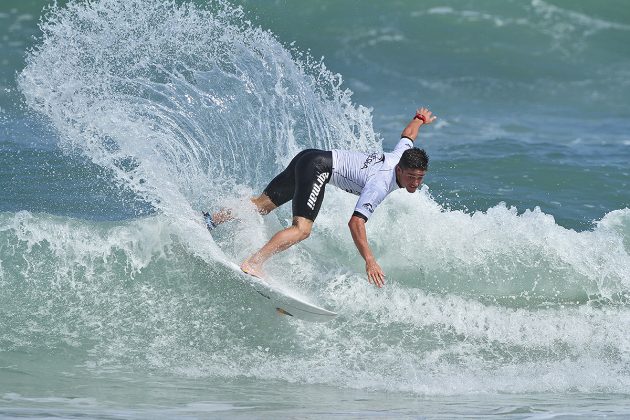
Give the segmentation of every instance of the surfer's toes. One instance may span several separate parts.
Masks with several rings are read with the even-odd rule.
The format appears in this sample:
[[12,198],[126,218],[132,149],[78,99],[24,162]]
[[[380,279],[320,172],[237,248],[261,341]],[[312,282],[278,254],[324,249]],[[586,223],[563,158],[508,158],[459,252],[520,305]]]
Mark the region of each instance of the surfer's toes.
[[202,212],[203,214],[205,223],[208,230],[210,231],[214,230],[217,226],[217,223],[213,221],[212,216],[210,213],[206,212]]
[[247,262],[244,262],[240,267],[243,272],[247,274],[257,278],[262,279],[264,278],[264,273],[254,267]]

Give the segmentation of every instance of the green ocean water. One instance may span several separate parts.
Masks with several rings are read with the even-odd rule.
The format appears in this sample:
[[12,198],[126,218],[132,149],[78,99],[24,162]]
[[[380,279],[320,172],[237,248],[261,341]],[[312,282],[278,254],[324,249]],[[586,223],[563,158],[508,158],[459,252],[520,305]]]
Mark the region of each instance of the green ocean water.
[[[126,418],[181,417],[499,417],[520,418],[627,417],[630,391],[630,209],[630,11],[623,1],[465,1],[177,2],[148,0],[45,3],[31,0],[2,2],[0,17],[0,417]],[[311,324],[279,316],[219,262],[224,256],[239,262],[290,220],[290,206],[262,219],[246,203],[303,148],[390,149],[418,105],[428,105],[440,118],[420,132],[419,143],[432,157],[425,187],[418,194],[393,193],[367,224],[370,243],[389,280],[381,291],[366,283],[362,261],[346,228],[356,198],[330,187],[311,238],[271,261],[270,276],[340,314],[328,324]],[[200,223],[199,210],[233,207],[239,219],[208,234]]]

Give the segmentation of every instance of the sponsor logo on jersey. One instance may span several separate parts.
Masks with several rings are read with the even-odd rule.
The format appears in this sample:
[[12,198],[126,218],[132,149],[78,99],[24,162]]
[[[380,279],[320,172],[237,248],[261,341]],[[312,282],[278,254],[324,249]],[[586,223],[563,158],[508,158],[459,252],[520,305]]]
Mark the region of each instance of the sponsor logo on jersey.
[[310,209],[314,210],[316,202],[322,187],[325,182],[328,178],[330,174],[329,172],[324,172],[318,176],[309,197],[307,204]]
[[364,205],[363,203],[363,207],[367,209],[370,213],[373,213],[374,211],[373,207],[371,203],[365,203]]
[[370,165],[375,162],[382,162],[386,159],[385,158],[384,154],[380,154],[380,158],[378,153],[374,152],[367,156],[367,157],[361,168],[362,169],[366,169]]

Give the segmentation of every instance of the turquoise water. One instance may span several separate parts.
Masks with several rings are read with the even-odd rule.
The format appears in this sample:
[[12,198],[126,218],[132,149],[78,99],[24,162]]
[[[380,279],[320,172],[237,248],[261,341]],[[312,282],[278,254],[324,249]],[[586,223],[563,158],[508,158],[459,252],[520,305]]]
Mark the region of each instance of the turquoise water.
[[[533,1],[255,2],[227,3],[103,0],[86,2],[3,2],[0,17],[0,417],[60,416],[65,417],[406,417],[494,416],[515,418],[628,417],[630,393],[630,192],[630,52],[630,11],[622,1]],[[425,187],[418,194],[392,193],[368,224],[368,238],[389,280],[381,291],[369,285],[346,225],[356,198],[330,187],[311,238],[270,262],[271,276],[340,314],[328,324],[309,324],[279,316],[217,261],[225,255],[240,262],[290,219],[290,207],[262,219],[246,204],[301,148],[389,149],[419,105],[429,105],[440,119],[420,132],[419,143],[432,157]],[[233,207],[239,219],[208,234],[201,225],[199,210]]]

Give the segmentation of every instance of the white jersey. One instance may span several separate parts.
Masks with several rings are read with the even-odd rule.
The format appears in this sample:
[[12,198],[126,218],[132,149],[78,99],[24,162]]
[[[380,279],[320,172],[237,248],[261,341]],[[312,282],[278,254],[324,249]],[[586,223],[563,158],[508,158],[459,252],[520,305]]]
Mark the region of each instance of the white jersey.
[[408,138],[402,137],[392,152],[388,153],[378,152],[367,153],[342,150],[332,150],[333,169],[330,184],[360,197],[355,207],[355,211],[361,214],[367,220],[377,207],[389,193],[401,187],[397,184],[395,168],[404,151],[413,147],[413,142]]

